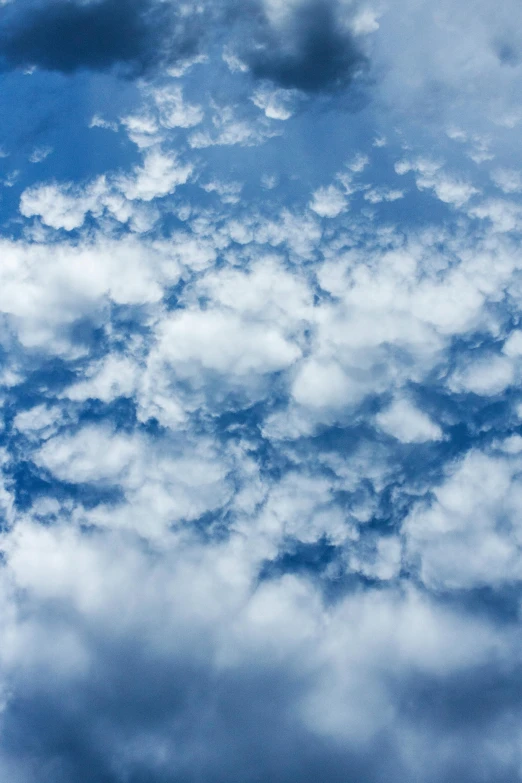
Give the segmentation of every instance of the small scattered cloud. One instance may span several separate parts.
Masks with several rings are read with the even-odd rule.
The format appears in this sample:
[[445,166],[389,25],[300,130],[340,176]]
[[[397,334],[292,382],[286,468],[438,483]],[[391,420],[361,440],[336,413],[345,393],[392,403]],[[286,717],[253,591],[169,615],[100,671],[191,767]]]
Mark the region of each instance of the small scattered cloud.
[[39,163],[46,159],[53,151],[53,148],[49,146],[35,148],[29,157],[29,161],[32,163]]
[[347,208],[347,200],[343,192],[333,185],[320,188],[313,193],[313,197],[309,208],[321,217],[328,218],[335,218]]

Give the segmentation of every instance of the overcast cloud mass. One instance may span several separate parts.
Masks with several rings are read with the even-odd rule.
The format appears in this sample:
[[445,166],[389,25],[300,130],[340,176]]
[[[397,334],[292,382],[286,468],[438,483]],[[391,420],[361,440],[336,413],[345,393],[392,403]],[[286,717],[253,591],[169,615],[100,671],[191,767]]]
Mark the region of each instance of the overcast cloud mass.
[[517,0],[200,0],[2,0],[0,19],[0,781],[17,783],[514,783],[522,780],[522,152],[522,8]]

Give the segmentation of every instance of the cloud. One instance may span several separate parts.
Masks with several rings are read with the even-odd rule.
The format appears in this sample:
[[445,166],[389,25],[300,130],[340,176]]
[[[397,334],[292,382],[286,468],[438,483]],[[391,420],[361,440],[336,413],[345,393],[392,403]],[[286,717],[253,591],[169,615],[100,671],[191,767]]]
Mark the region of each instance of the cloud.
[[505,193],[518,193],[522,192],[522,176],[520,171],[509,169],[496,169],[491,173],[491,177],[496,186]]
[[194,149],[202,149],[214,146],[255,146],[265,143],[268,139],[281,135],[281,130],[272,126],[268,119],[274,119],[273,112],[271,118],[266,111],[263,117],[251,119],[240,116],[233,106],[220,106],[213,104],[212,127],[208,129],[195,131],[188,137],[189,145]]
[[283,121],[288,119],[293,115],[299,94],[296,90],[292,90],[278,89],[274,90],[262,84],[254,93],[251,99],[256,106],[264,111],[266,117]]
[[[229,42],[225,55],[228,63],[240,63],[240,70],[249,70],[256,79],[268,80],[281,88],[318,93],[348,86],[365,69],[367,62],[361,44],[361,37],[376,29],[371,13],[355,15],[337,0],[300,0],[283,13],[276,10],[277,3],[257,1],[246,6],[241,13],[232,1],[221,4],[203,3],[190,10],[188,6],[160,0],[29,0],[29,2],[8,4],[0,9],[0,26],[1,62],[5,69],[37,67],[41,69],[69,74],[82,70],[101,71],[115,70],[121,76],[137,77],[187,62],[200,61],[199,49],[225,34]],[[268,108],[269,114],[286,115],[288,109],[279,106],[279,100]],[[190,122],[195,124],[195,116],[192,112]],[[240,51],[241,60],[232,50]]]
[[56,229],[73,230],[82,227],[88,213],[97,216],[108,214],[120,223],[130,223],[137,232],[150,229],[159,215],[154,209],[143,209],[143,205],[173,193],[177,187],[186,183],[192,173],[192,166],[180,162],[175,154],[165,154],[158,147],[145,152],[143,165],[135,167],[131,174],[114,175],[110,177],[102,176],[82,187],[71,183],[41,185],[25,190],[22,194],[20,202],[20,212],[27,217],[39,216],[44,224]]
[[432,189],[441,201],[460,208],[469,201],[471,197],[478,193],[477,189],[467,182],[461,181],[443,172],[440,163],[427,159],[419,159],[415,161],[400,161],[395,165],[395,169],[398,174],[402,175],[411,171],[415,173],[417,187],[421,190],[428,188]]
[[405,525],[406,540],[410,556],[420,558],[420,575],[426,584],[434,588],[467,589],[474,587],[493,586],[522,579],[521,533],[517,509],[521,498],[520,473],[520,456],[517,452],[511,457],[484,454],[477,450],[471,450],[461,462],[452,467],[450,474],[440,486],[435,488],[433,502],[419,505],[411,514]]
[[435,423],[424,413],[416,408],[407,400],[396,400],[391,406],[377,415],[376,422],[383,431],[405,443],[420,442],[439,440],[442,436],[442,432],[439,426]]
[[160,88],[153,92],[153,98],[159,112],[159,120],[162,126],[169,128],[174,128],[178,127],[187,128],[196,126],[202,121],[204,114],[201,106],[196,105],[185,102],[183,98],[182,88],[178,85],[171,85],[173,86]]
[[285,89],[297,89],[312,93],[327,92],[349,86],[364,70],[367,62],[360,40],[349,25],[350,19],[346,6],[333,0],[303,0],[286,5],[267,0],[255,8],[257,25],[253,23],[254,46],[241,47],[242,60],[249,66],[254,77],[268,80]]
[[467,391],[486,396],[500,394],[514,382],[514,370],[513,363],[507,358],[494,355],[483,354],[479,359],[465,363],[453,373],[449,380],[449,386],[452,391],[459,392]]
[[333,185],[320,188],[313,193],[313,198],[310,204],[310,208],[321,217],[330,218],[335,218],[346,209],[347,203],[345,195],[337,188]]
[[[174,777],[200,775],[213,783],[225,779],[255,780],[260,772],[275,781],[316,780],[320,774],[333,783],[340,783],[355,772],[364,783],[421,779],[427,783],[458,776],[468,783],[479,782],[486,766],[502,780],[507,748],[516,745],[519,684],[512,672],[520,650],[516,635],[486,619],[438,603],[420,591],[389,588],[350,594],[325,608],[312,581],[292,574],[253,585],[240,540],[201,545],[178,541],[160,552],[141,547],[133,539],[105,531],[86,535],[62,521],[49,526],[23,521],[5,542],[6,568],[3,573],[2,605],[5,635],[1,658],[2,672],[17,695],[3,713],[2,764],[14,764],[18,780],[28,783],[46,778],[63,783],[73,778],[83,783],[144,778],[164,783]],[[469,735],[495,745],[495,751],[477,756],[469,746]],[[510,696],[502,670],[511,672],[517,692]],[[488,672],[489,697],[477,687]],[[432,755],[433,744],[446,746],[443,757]],[[487,668],[494,655],[500,664],[496,673]],[[420,709],[428,695],[431,709]],[[9,600],[15,612],[4,613]],[[510,774],[519,759],[507,764]]]
[[86,3],[79,0],[31,0],[26,3],[15,3],[0,10],[0,30],[1,60],[5,68],[25,68],[36,66],[42,69],[70,73],[84,69],[103,71],[115,68],[123,75],[132,76],[143,74],[165,63],[172,63],[193,54],[197,47],[200,30],[194,14],[189,19],[178,14],[171,3],[164,3],[153,0],[90,0]]
[[[518,163],[499,153],[493,168],[468,156],[475,135],[467,130],[461,144],[441,133],[441,155],[422,137],[409,147],[394,111],[371,107],[348,126],[336,100],[356,71],[297,89],[281,85],[279,71],[252,85],[251,46],[266,46],[254,56],[307,58],[302,28],[328,13],[327,34],[361,42],[368,32],[382,48],[395,17],[408,55],[417,42],[404,37],[404,15],[390,10],[377,25],[374,11],[357,3],[310,4],[270,1],[221,28],[207,67],[163,69],[154,80],[124,88],[134,96],[123,108],[100,105],[98,85],[115,81],[87,73],[80,81],[90,95],[74,150],[106,150],[116,170],[70,175],[60,143],[39,167],[26,162],[35,142],[21,156],[32,180],[9,192],[19,210],[2,231],[0,276],[0,778],[21,783],[170,783],[174,780],[364,783],[515,782],[522,768],[520,635],[522,422],[521,264],[517,238],[509,229],[519,221]],[[294,112],[304,92],[330,95],[328,112]],[[223,38],[239,41],[238,31],[253,33],[222,62]],[[88,130],[91,117],[109,118],[114,134]],[[408,93],[425,63],[424,52],[403,86]],[[401,190],[401,173],[411,172],[410,190]],[[63,85],[63,78],[39,73],[36,78]],[[506,202],[491,181],[511,194]]]

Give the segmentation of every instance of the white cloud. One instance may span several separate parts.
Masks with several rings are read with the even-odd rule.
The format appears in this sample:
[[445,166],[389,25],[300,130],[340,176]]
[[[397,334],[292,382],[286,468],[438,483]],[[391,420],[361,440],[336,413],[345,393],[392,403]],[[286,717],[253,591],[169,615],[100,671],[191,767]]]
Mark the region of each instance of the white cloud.
[[294,90],[278,89],[271,89],[269,86],[265,85],[256,89],[251,99],[254,104],[263,111],[266,117],[270,119],[274,119],[283,121],[288,119],[294,114],[297,101],[300,96],[298,92]]
[[[181,441],[166,440],[161,447],[145,435],[114,432],[108,425],[89,425],[74,433],[66,432],[58,434],[45,442],[33,456],[36,464],[46,469],[62,481],[112,486],[121,491],[123,497],[109,505],[99,505],[89,511],[78,507],[73,514],[79,524],[86,522],[102,529],[135,531],[144,538],[160,542],[167,537],[172,526],[196,519],[205,513],[222,507],[232,497],[232,487],[227,478],[234,464],[234,456],[221,453],[211,441],[200,439],[195,442],[186,437]],[[242,474],[240,466],[235,476]]]
[[127,358],[109,354],[102,362],[90,367],[86,378],[68,387],[64,393],[68,399],[81,402],[93,398],[108,403],[120,396],[133,396],[137,386],[139,368],[137,364]]
[[0,245],[3,262],[0,272],[0,307],[23,345],[58,353],[70,351],[72,336],[67,329],[76,321],[84,317],[100,321],[109,300],[120,304],[149,305],[162,299],[164,286],[176,284],[182,268],[176,259],[177,253],[183,253],[184,241],[178,248],[174,242],[169,248],[142,242],[129,238],[116,241],[98,236],[83,242],[61,242],[51,245],[3,240]]
[[399,162],[394,166],[397,174],[402,175],[412,171],[415,175],[416,185],[420,190],[429,189],[433,190],[438,199],[459,208],[466,204],[473,196],[479,193],[478,189],[469,183],[443,171],[440,163],[424,158],[420,158],[413,161],[405,160]]
[[[372,33],[371,61],[383,76],[372,87],[373,102],[358,117],[336,111],[339,93],[311,97],[308,112],[285,124],[298,105],[296,92],[252,82],[245,65],[228,52],[224,62],[174,84],[167,73],[138,83],[141,105],[131,107],[133,87],[121,91],[127,114],[119,124],[139,147],[140,163],[81,184],[46,183],[26,188],[21,198],[20,236],[0,241],[0,341],[9,369],[0,376],[4,385],[0,501],[2,520],[0,699],[8,701],[4,675],[15,698],[46,692],[38,706],[97,703],[98,713],[81,724],[66,713],[76,736],[105,737],[119,768],[98,775],[187,775],[187,759],[203,758],[200,776],[222,778],[241,777],[243,748],[271,747],[263,732],[275,730],[288,747],[324,747],[343,777],[361,769],[359,758],[386,759],[368,777],[426,781],[451,779],[470,766],[469,739],[484,749],[481,770],[496,780],[508,757],[520,761],[517,714],[506,695],[483,711],[478,732],[474,700],[487,671],[493,691],[520,658],[519,632],[501,617],[490,620],[492,603],[459,602],[463,591],[487,586],[497,601],[522,578],[520,517],[522,437],[518,434],[522,345],[518,324],[522,292],[517,237],[508,234],[521,226],[516,154],[508,171],[510,90],[517,94],[517,66],[497,66],[496,41],[485,35],[483,3],[464,11],[460,5],[403,2],[400,14],[349,9],[344,0],[326,7],[360,35]],[[337,130],[349,164],[311,196],[305,184],[339,169],[335,138],[323,157],[296,168],[293,145],[326,127]],[[492,117],[495,90],[501,91],[495,134],[468,116],[483,89]],[[266,10],[277,33],[309,5],[271,0]],[[399,178],[410,170],[424,198],[380,209],[405,194],[392,170],[399,146],[405,158],[394,167]],[[216,750],[231,733],[219,720],[233,714],[234,768],[220,769]],[[404,19],[422,20],[430,46],[425,53],[415,36],[404,36]],[[482,445],[444,464],[465,443],[453,435],[458,422]],[[283,133],[261,157],[254,149],[205,149],[222,145],[253,147]],[[34,488],[16,468],[22,452],[28,469],[43,479]],[[357,155],[349,148],[364,126],[368,146]],[[34,783],[17,765],[3,777]],[[165,698],[149,688],[151,665]],[[491,179],[511,198],[491,197]],[[372,143],[371,185],[363,180]],[[456,34],[467,12],[470,36]],[[208,89],[228,106],[204,102]],[[182,79],[188,62],[169,70]],[[48,774],[61,775],[61,755]],[[120,127],[93,118],[92,127]],[[67,239],[50,228],[78,232]],[[456,589],[451,603],[439,594]]]
[[130,175],[102,176],[82,186],[77,186],[70,183],[41,185],[24,190],[20,202],[20,213],[26,217],[39,216],[44,224],[56,229],[62,228],[68,231],[81,228],[88,212],[98,218],[107,213],[121,223],[129,222],[137,232],[149,230],[158,218],[158,212],[152,208],[147,211],[142,205],[134,203],[139,201],[149,203],[156,199],[172,194],[178,186],[186,183],[193,172],[192,164],[181,164],[176,155],[163,153],[158,149],[146,151],[143,166],[136,166]]
[[233,52],[227,47],[224,47],[222,54],[222,58],[232,73],[242,72],[243,73],[247,72],[249,69],[247,65]]
[[522,173],[519,171],[511,169],[496,169],[491,173],[491,177],[494,183],[505,193],[517,193],[522,192]]
[[59,428],[63,425],[65,419],[64,412],[57,406],[49,407],[42,404],[16,414],[13,423],[14,428],[26,436],[44,440],[56,433]]
[[364,193],[364,199],[373,204],[380,203],[384,201],[391,202],[396,201],[404,197],[404,191],[399,189],[371,188]]
[[447,479],[434,490],[434,502],[418,505],[404,525],[408,550],[411,557],[420,559],[420,576],[428,586],[454,589],[496,585],[522,578],[521,534],[518,511],[522,490],[518,476],[521,464],[505,458],[491,457],[478,451],[472,451],[454,467]]
[[238,182],[230,182],[212,181],[200,186],[207,192],[216,192],[224,204],[237,204],[240,200],[240,195],[242,188],[242,184]]
[[161,139],[161,131],[157,118],[145,110],[140,113],[124,117],[120,119],[121,124],[126,130],[127,134],[132,142],[136,144],[140,149],[146,149],[158,143]]
[[157,150],[152,150],[146,154],[143,166],[135,169],[134,173],[130,176],[118,178],[116,184],[126,198],[130,200],[136,200],[151,201],[156,198],[171,194],[179,186],[187,182],[193,170],[191,164],[181,164],[174,153],[167,154]]
[[56,229],[63,228],[69,232],[83,225],[87,212],[98,210],[100,201],[106,190],[105,178],[98,178],[84,190],[71,185],[61,186],[55,184],[38,186],[24,191],[21,197],[20,206],[20,212],[24,217],[40,216],[45,224]]
[[354,157],[346,166],[354,173],[360,173],[368,166],[369,162],[369,158],[366,154],[362,153],[357,153]]
[[376,416],[376,424],[386,433],[405,443],[417,443],[442,439],[442,432],[439,426],[434,422],[422,411],[415,407],[412,403],[405,399],[397,399],[386,409]]
[[246,319],[241,319],[235,314],[218,310],[194,311],[184,310],[164,320],[159,329],[155,355],[176,367],[178,373],[191,375],[197,367],[240,376],[252,373],[270,373],[286,368],[300,356],[299,348],[284,338],[278,330]]
[[169,129],[176,128],[191,128],[201,123],[204,117],[204,111],[202,107],[198,105],[185,102],[183,95],[183,91],[180,85],[175,84],[153,90],[152,95],[153,99],[158,109],[160,124],[164,127]]
[[41,465],[49,470],[62,480],[79,483],[97,481],[110,482],[121,479],[139,453],[139,444],[136,440],[124,435],[115,434],[105,428],[87,427],[72,435],[57,436],[43,445],[36,456],[37,464]]
[[514,369],[512,363],[506,358],[499,356],[489,356],[485,355],[479,359],[472,361],[455,371],[450,378],[448,383],[451,390],[455,392],[472,392],[476,394],[488,396],[499,394],[512,384],[514,380]]
[[44,160],[53,152],[53,148],[49,146],[43,146],[41,147],[36,147],[33,151],[29,157],[30,162],[34,163],[38,163]]
[[522,356],[522,330],[515,330],[511,332],[508,338],[505,342],[502,350],[505,355],[511,358],[517,358]]
[[281,131],[273,127],[266,116],[258,120],[246,119],[238,117],[234,107],[230,106],[221,106],[213,105],[212,129],[195,131],[190,135],[188,140],[191,147],[195,149],[202,149],[213,146],[256,146],[264,143],[269,139],[279,135]]
[[292,393],[295,400],[300,404],[313,408],[329,408],[342,409],[359,400],[365,393],[343,371],[337,362],[321,362],[313,359],[307,361],[300,366],[293,384]]
[[114,122],[105,119],[99,115],[95,114],[92,118],[89,124],[89,128],[101,128],[109,130],[116,132],[118,131],[118,124]]

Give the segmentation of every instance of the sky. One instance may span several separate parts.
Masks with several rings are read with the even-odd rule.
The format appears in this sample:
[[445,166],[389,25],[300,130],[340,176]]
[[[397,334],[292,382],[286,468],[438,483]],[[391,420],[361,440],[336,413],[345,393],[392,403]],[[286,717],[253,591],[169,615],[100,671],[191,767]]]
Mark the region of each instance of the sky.
[[514,783],[522,780],[522,157],[522,7],[517,0],[53,0],[0,0],[0,780],[14,783]]

